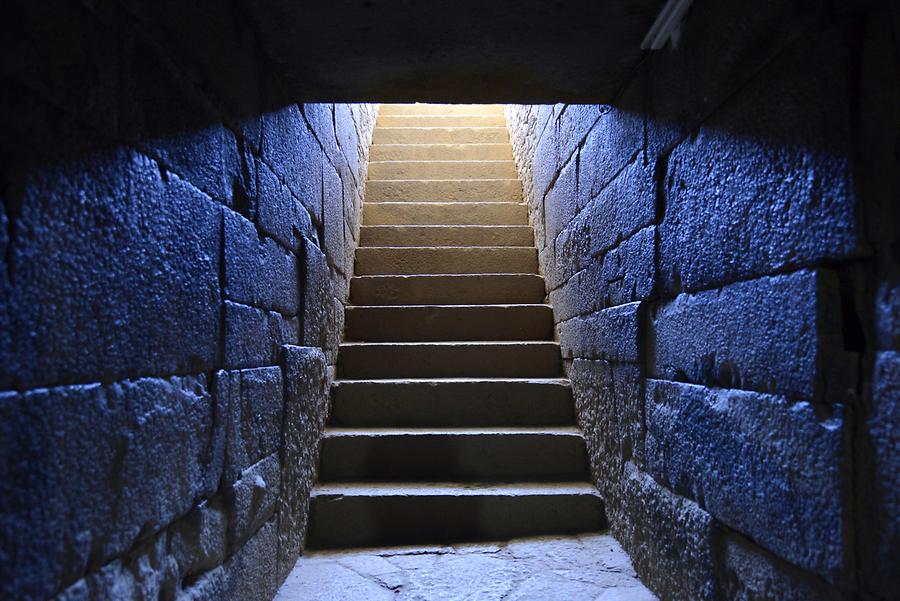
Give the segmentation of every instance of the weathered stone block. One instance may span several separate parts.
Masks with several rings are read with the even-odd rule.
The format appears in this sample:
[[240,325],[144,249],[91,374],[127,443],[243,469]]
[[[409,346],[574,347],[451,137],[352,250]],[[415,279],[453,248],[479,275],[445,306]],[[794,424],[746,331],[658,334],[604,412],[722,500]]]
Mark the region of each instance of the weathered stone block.
[[[557,135],[560,142],[558,152],[559,159],[563,162],[568,161],[576,152],[582,144],[588,134],[599,120],[603,109],[600,105],[566,104],[562,108],[556,120],[558,131]],[[584,206],[582,201],[578,206]]]
[[[582,211],[587,224],[587,236],[589,240],[589,252],[594,256],[606,252],[641,229],[653,223],[656,216],[655,199],[655,187],[652,167],[637,159],[626,166],[605,186],[595,194],[591,193],[591,200]],[[579,176],[590,170],[582,150]],[[586,194],[586,183],[578,182],[581,193]]]
[[194,187],[173,176],[164,182],[154,161],[129,150],[119,149],[46,167],[22,180],[21,195],[6,201],[17,203],[16,236],[8,242],[9,269],[15,267],[15,277],[6,289],[13,347],[0,366],[0,386],[26,388],[75,381],[111,380],[146,373],[169,373],[211,369],[216,361],[219,327],[219,258],[221,207]]
[[[290,250],[297,251],[303,237],[314,236],[310,211],[294,197],[290,191],[266,165],[260,161],[258,165],[258,188],[253,213],[260,229]],[[311,189],[310,193],[317,197],[321,196],[321,192],[315,193]],[[316,185],[320,186],[320,182],[311,182]]]
[[302,548],[306,529],[310,491],[315,478],[318,460],[319,444],[329,410],[329,395],[325,356],[318,348],[286,346],[282,355],[285,391],[285,429],[283,437],[281,495],[278,501],[278,526],[279,554],[278,565],[279,581],[283,580],[293,566]]
[[4,440],[0,472],[0,593],[7,598],[46,598],[85,574],[89,566],[96,567],[127,551],[140,538],[153,533],[191,509],[196,498],[214,494],[222,473],[224,438],[220,417],[223,413],[207,390],[206,379],[203,375],[165,379],[143,379],[112,384],[63,387],[0,395],[0,439]]
[[225,367],[229,369],[255,367],[276,364],[280,346],[299,340],[299,317],[286,318],[278,312],[267,311],[226,300],[224,304],[225,310],[225,346],[224,359]]
[[638,361],[639,315],[640,302],[636,302],[609,308],[581,317],[574,317],[558,324],[561,351],[564,358],[605,359],[609,360],[634,362]]
[[302,105],[302,110],[312,131],[321,144],[329,162],[334,166],[340,164],[339,156],[340,152],[334,127],[334,105],[323,103],[306,103]]
[[358,136],[355,124],[354,116],[351,109],[351,105],[345,104],[334,104],[334,118],[335,136],[346,162],[351,177],[355,180],[360,168],[360,160],[358,144]]
[[577,157],[573,157],[570,161],[563,166],[557,178],[546,195],[544,206],[544,211],[547,243],[556,239],[557,236],[575,216],[578,210],[577,169]]
[[267,521],[273,516],[280,491],[281,467],[279,463],[279,453],[266,457],[243,471],[238,479],[226,490],[225,497],[229,512],[228,530],[230,547],[234,550],[239,547]]
[[722,573],[719,577],[725,598],[736,601],[836,601],[845,597],[835,589],[828,586],[821,580],[780,559],[741,536],[733,533],[724,536],[722,567]]
[[807,402],[790,403],[782,397],[648,379],[646,409],[648,471],[677,492],[696,500],[708,513],[782,557],[835,583],[845,576],[851,551],[847,544],[849,492],[849,438],[842,405],[824,417]]
[[861,567],[865,574],[866,586],[886,598],[896,597],[900,590],[896,576],[896,567],[900,561],[900,450],[900,434],[897,429],[900,422],[900,351],[888,351],[877,354],[873,372],[872,409],[866,421],[866,436],[872,459],[872,467],[867,467],[862,486],[868,493],[862,509],[865,516],[862,522],[863,530],[860,534],[862,557]]
[[649,297],[653,292],[656,274],[654,261],[656,244],[654,225],[640,231],[575,275],[560,288],[550,293],[550,299],[557,322],[612,306],[643,300]]
[[324,157],[319,143],[307,125],[297,105],[290,105],[263,116],[262,160],[276,173],[280,180],[307,209],[317,223],[321,223],[322,217],[321,188],[321,176]]
[[[695,290],[777,271],[860,255],[864,250],[856,189],[853,180],[847,73],[853,70],[849,63],[850,33],[833,31],[797,45],[769,65],[739,94],[735,94],[689,139],[678,145],[670,155],[665,184],[665,214],[660,229],[661,250],[660,259],[661,280],[667,291]],[[810,102],[826,89],[835,90],[825,102]]]
[[719,599],[720,595],[714,578],[715,552],[718,535],[713,519],[693,502],[674,494],[660,485],[650,476],[638,470],[630,461],[625,467],[620,497],[606,501],[613,512],[610,517],[613,533],[629,554],[635,569],[643,582],[662,599],[693,601]]
[[326,165],[323,172],[324,238],[322,249],[325,253],[330,265],[342,273],[345,271],[344,260],[344,207],[343,184],[337,172],[330,166]]
[[242,472],[278,450],[282,426],[284,398],[281,368],[275,366],[227,372],[219,371],[216,377],[216,393],[220,398],[220,404],[227,408],[225,424],[226,444],[224,471],[224,483],[230,483],[239,478]]
[[643,426],[642,385],[640,367],[636,365],[577,359],[572,362],[569,373],[578,422],[585,435],[593,478],[600,491],[608,498],[617,493],[617,487],[625,462],[631,460],[642,462],[644,438]]
[[326,347],[334,323],[332,309],[333,290],[331,276],[325,256],[318,247],[309,240],[305,240],[303,257],[304,261],[304,275],[305,287],[303,292],[302,333],[302,341],[305,345],[319,347]]
[[655,377],[732,388],[741,388],[786,395],[795,398],[845,401],[855,385],[850,367],[855,363],[842,351],[841,314],[837,277],[827,270],[802,270],[791,274],[765,277],[694,294],[682,294],[658,308],[651,320],[651,370]]
[[260,236],[253,224],[236,213],[226,209],[224,230],[225,240],[225,256],[224,291],[227,298],[240,303],[264,309],[277,311],[288,316],[297,315],[299,307],[299,296],[298,269],[296,257],[271,239]]

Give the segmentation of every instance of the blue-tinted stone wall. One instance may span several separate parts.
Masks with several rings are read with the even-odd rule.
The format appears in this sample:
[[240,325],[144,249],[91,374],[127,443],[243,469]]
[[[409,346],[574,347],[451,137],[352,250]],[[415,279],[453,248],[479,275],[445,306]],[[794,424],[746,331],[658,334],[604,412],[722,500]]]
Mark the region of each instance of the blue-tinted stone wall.
[[[358,229],[368,144],[377,109],[365,104],[293,104],[280,96],[278,74],[243,23],[247,16],[222,5],[216,31],[232,30],[230,39],[205,38],[190,7],[137,3],[58,2],[22,4],[16,17],[2,20],[3,77],[0,89],[0,597],[7,599],[270,599],[300,553],[319,439],[328,410],[328,384],[337,349]],[[192,36],[178,36],[191,22]]]
[[876,3],[864,8],[815,2],[727,2],[695,2],[678,43],[648,56],[612,105],[508,105],[507,118],[582,428],[586,434],[595,480],[605,497],[612,526],[647,584],[664,599],[893,599],[900,593],[892,567],[900,563],[898,360],[900,186],[897,179],[900,100],[897,9]]

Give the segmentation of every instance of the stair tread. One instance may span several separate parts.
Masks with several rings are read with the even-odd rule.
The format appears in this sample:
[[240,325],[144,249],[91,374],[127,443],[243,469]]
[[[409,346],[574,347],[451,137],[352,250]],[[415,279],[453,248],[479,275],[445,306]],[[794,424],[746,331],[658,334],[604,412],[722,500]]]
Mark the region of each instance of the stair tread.
[[457,482],[439,481],[427,482],[423,481],[395,482],[365,482],[349,481],[318,484],[312,490],[313,496],[461,496],[482,496],[567,495],[586,495],[600,497],[599,493],[591,483],[578,481],[518,482]]

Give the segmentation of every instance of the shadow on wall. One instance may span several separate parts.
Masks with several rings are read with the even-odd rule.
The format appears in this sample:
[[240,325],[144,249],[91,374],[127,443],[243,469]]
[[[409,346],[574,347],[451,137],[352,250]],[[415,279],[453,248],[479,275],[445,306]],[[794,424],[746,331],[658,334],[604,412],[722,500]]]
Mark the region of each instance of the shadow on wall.
[[612,105],[507,105],[507,118],[579,415],[599,487],[606,499],[612,526],[645,582],[664,599],[842,598],[863,593],[887,600],[899,593],[890,566],[897,564],[896,437],[900,334],[897,155],[894,147],[898,136],[897,15],[885,6],[835,13],[800,2],[747,6],[697,2],[682,32],[681,47],[649,56]]
[[[173,3],[167,18],[142,3],[54,2],[24,4],[0,25],[4,57],[0,101],[0,390],[0,439],[4,440],[0,477],[0,590],[7,597],[95,596],[115,588],[171,598],[183,593],[236,598],[270,598],[297,555],[318,438],[327,409],[326,370],[334,361],[358,228],[366,153],[376,110],[367,105],[293,104],[289,86],[238,8],[207,15],[208,28]],[[510,124],[581,419],[617,532],[651,586],[670,598],[716,596],[712,572],[726,562],[726,585],[759,592],[770,582],[807,583],[817,592],[859,589],[889,596],[897,529],[875,533],[873,524],[896,524],[895,440],[898,380],[896,193],[888,123],[896,123],[896,72],[873,58],[892,52],[883,30],[897,15],[805,13],[805,3],[772,3],[754,13],[697,2],[681,50],[649,58],[609,110],[545,106],[509,109]],[[855,578],[851,548],[865,565]],[[847,439],[854,432],[852,465]]]

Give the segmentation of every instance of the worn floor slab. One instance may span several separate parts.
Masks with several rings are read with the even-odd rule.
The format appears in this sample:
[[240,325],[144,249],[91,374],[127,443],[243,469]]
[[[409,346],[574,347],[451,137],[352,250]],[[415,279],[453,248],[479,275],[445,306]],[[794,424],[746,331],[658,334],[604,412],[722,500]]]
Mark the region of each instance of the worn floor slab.
[[657,599],[638,579],[625,552],[610,535],[591,534],[574,537],[539,537],[518,539],[502,543],[428,547],[399,547],[312,553],[300,559],[278,594],[276,601],[373,601],[388,600],[411,601],[460,600],[483,601],[652,601]]

